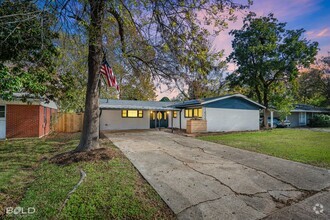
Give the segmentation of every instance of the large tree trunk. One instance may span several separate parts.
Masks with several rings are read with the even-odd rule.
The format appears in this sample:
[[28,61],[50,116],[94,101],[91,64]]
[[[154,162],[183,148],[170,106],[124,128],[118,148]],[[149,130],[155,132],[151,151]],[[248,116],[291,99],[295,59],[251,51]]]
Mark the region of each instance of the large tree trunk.
[[266,86],[263,92],[263,105],[267,108],[264,111],[264,127],[266,128],[270,127],[268,125],[268,116],[269,108],[268,93],[268,89]]
[[76,151],[86,151],[100,147],[99,146],[99,94],[98,90],[99,72],[101,64],[102,58],[102,25],[104,9],[104,0],[89,0],[90,8],[90,23],[88,32],[89,38],[88,68],[88,80],[86,96],[85,109],[81,139]]

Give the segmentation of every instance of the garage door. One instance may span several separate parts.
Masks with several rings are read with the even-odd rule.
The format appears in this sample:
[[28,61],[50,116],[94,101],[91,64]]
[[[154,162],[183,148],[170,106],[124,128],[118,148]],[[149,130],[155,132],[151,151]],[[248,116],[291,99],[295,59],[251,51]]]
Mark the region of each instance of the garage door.
[[224,131],[238,131],[255,130],[259,130],[259,110],[249,110],[231,109],[209,108],[207,108],[206,111],[207,126],[207,130],[211,132]]
[[0,107],[0,139],[4,139],[6,136],[6,120],[5,116],[6,116],[5,106],[3,105],[1,106]]

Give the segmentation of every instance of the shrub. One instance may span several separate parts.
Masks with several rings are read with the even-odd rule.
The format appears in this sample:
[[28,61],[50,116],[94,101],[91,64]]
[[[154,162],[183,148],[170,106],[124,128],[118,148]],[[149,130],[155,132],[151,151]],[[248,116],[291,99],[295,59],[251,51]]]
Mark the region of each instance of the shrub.
[[330,115],[320,114],[316,114],[318,115],[313,115],[315,116],[311,119],[310,120],[310,126],[313,127],[330,127]]

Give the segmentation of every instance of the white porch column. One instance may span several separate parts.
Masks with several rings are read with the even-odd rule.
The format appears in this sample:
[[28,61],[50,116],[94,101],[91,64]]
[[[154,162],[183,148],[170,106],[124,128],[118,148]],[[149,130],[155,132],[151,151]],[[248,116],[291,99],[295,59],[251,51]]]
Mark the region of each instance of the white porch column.
[[271,128],[273,128],[273,111],[269,112],[271,113],[270,116],[271,117],[270,120]]

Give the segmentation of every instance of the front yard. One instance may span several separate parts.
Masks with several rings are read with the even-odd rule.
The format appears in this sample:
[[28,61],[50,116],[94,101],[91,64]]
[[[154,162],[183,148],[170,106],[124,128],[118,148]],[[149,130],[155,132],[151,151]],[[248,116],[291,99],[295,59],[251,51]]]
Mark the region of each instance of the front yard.
[[[19,215],[12,214],[4,216],[7,207],[22,207],[26,213],[29,206],[35,209],[34,214],[23,214],[24,219],[171,219],[175,216],[158,195],[141,176],[133,166],[108,139],[101,140],[102,147],[109,149],[113,156],[109,161],[102,156],[100,160],[85,162],[76,162],[65,165],[50,163],[49,159],[54,155],[74,149],[78,145],[79,134],[59,134],[47,138],[39,139],[13,140],[0,142],[0,218],[15,218]],[[84,170],[88,176],[71,196],[65,206],[61,207],[70,192],[80,179],[80,169]]]
[[272,130],[255,132],[230,133],[226,134],[203,136],[199,137],[199,139],[213,142],[223,144],[234,147],[270,155],[290,160],[327,168],[330,168],[330,132],[325,132],[313,131],[305,129],[276,129]]

